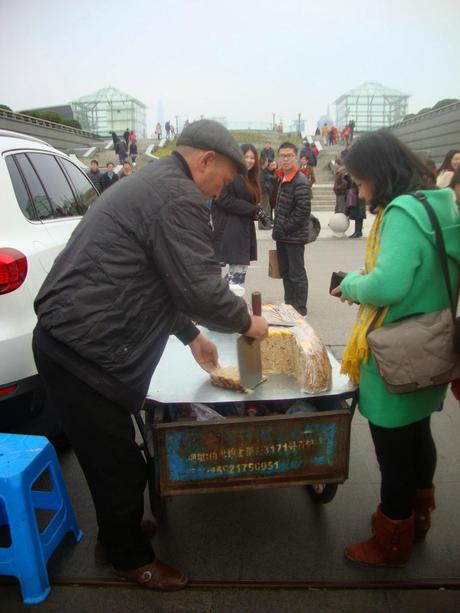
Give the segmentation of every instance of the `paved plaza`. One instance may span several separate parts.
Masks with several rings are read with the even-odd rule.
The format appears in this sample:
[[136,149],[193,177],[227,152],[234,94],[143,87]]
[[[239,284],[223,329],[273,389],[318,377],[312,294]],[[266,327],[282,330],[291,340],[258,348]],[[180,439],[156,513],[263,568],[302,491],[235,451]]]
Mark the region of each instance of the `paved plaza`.
[[[53,586],[49,599],[38,607],[23,606],[17,585],[1,586],[0,610],[15,613],[19,611],[72,612],[226,613],[265,613],[273,611],[346,613],[415,612],[446,613],[460,610],[460,592],[453,590],[423,589],[394,589],[399,582],[406,588],[440,583],[445,578],[460,580],[460,490],[458,433],[460,429],[460,408],[450,395],[443,411],[433,416],[434,434],[438,448],[438,466],[436,481],[438,507],[433,516],[433,527],[424,542],[416,545],[411,561],[405,568],[369,568],[353,565],[343,558],[344,545],[369,536],[370,516],[378,501],[379,475],[366,420],[356,412],[352,426],[349,480],[339,487],[336,497],[327,505],[314,504],[303,486],[202,495],[178,496],[167,501],[167,521],[153,541],[159,557],[186,570],[195,584],[182,593],[168,594],[150,592],[117,581],[107,568],[94,565],[93,550],[96,534],[95,518],[85,481],[71,450],[61,455],[64,476],[85,538],[76,546],[69,537],[58,549],[48,565]],[[309,321],[339,359],[357,311],[327,294],[332,270],[356,270],[361,266],[365,240],[337,239],[327,229],[328,213],[319,212],[323,228],[320,238],[305,250],[310,285],[308,305]],[[268,250],[274,246],[269,232],[258,231],[259,260],[250,267],[247,279],[247,291],[260,290],[266,302],[282,301],[282,282],[268,278]],[[239,586],[224,590],[213,582],[302,582],[305,589],[245,589]],[[389,582],[393,589],[364,589]],[[325,589],[306,589],[310,583],[322,584]],[[199,589],[202,581],[209,582],[208,589]],[[365,228],[366,234],[371,222],[368,218]]]

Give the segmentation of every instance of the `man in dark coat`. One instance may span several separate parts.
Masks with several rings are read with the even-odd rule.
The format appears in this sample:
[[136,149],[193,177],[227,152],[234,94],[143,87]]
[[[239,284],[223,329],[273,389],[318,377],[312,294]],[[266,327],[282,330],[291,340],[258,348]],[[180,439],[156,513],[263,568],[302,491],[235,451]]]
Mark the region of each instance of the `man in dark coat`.
[[94,159],[90,163],[90,169],[87,174],[88,176],[95,186],[99,193],[102,193],[103,189],[102,184],[102,174],[99,169],[99,164],[98,160]]
[[102,176],[101,181],[101,185],[103,192],[107,189],[112,185],[119,179],[118,175],[114,171],[114,164],[111,162],[107,162],[107,172]]
[[305,316],[307,312],[308,282],[304,258],[305,245],[308,240],[308,229],[311,206],[311,193],[308,180],[300,171],[296,164],[297,148],[293,143],[285,142],[279,148],[280,169],[276,172],[280,181],[278,191],[275,212],[275,218],[272,236],[276,243],[280,275],[283,279],[285,303],[294,306],[301,315]]
[[[227,333],[242,333],[255,338],[262,338],[269,328],[264,318],[249,315],[246,303],[231,292],[221,274],[212,246],[205,198],[218,196],[224,184],[233,180],[236,171],[246,172],[245,160],[231,134],[217,122],[202,119],[183,130],[173,154],[143,168],[127,181],[122,181],[101,195],[97,205],[90,208],[57,258],[35,301],[38,320],[33,339],[34,357],[49,401],[59,416],[87,480],[96,510],[99,531],[97,549],[99,558],[106,557],[117,575],[153,589],[180,589],[188,582],[185,574],[156,560],[148,536],[142,526],[143,494],[147,479],[147,467],[134,437],[131,414],[142,409],[152,374],[162,355],[170,334],[174,334],[190,348],[196,361],[209,373],[218,365],[217,349],[192,322],[201,322]],[[177,373],[178,386],[184,373]]]
[[309,165],[313,167],[317,167],[317,158],[308,141],[305,141],[303,146],[301,150],[300,151],[299,157],[306,157]]
[[124,140],[120,140],[118,143],[118,150],[119,162],[122,166],[126,159],[128,151],[127,145]]

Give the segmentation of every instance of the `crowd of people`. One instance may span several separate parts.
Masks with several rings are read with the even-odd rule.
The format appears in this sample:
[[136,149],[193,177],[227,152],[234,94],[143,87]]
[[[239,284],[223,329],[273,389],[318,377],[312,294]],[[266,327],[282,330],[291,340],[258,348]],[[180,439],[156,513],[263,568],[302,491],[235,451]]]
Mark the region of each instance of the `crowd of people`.
[[[121,138],[113,131],[111,133],[115,152],[118,156],[119,164],[122,168],[119,176],[115,171],[115,164],[111,161],[107,162],[105,172],[102,172],[99,166],[99,161],[95,158],[90,161],[90,168],[87,174],[97,189],[100,194],[120,179],[124,178],[133,174],[133,168],[136,167],[136,160],[138,156],[138,151],[137,136],[134,131],[127,128]],[[131,161],[127,158],[130,157]]]
[[318,126],[315,132],[315,136],[322,136],[324,145],[334,145],[341,144],[348,145],[353,142],[355,126],[355,121],[352,119],[340,132],[335,125],[329,125],[328,123],[324,123],[321,128]]
[[311,208],[312,186],[315,181],[315,169],[319,152],[316,146],[304,141],[300,152],[295,144],[288,142],[282,143],[276,152],[267,141],[259,153],[253,144],[240,145],[247,169],[247,176],[237,176],[232,183],[224,187],[221,194],[210,203],[210,223],[213,230],[212,239],[216,255],[222,267],[226,269],[226,277],[231,287],[237,291],[244,288],[247,269],[251,262],[257,260],[256,221],[260,230],[270,230],[276,243],[279,269],[284,288],[284,302],[293,306],[304,317],[307,313],[308,280],[304,259],[304,251],[308,236],[308,222]]
[[[359,190],[349,171],[345,161],[349,149],[348,146],[334,162],[335,172],[333,189],[336,197],[335,213],[342,213],[355,222],[354,232],[348,237],[353,238],[362,238],[363,221],[366,217],[366,201],[359,194]],[[451,188],[456,202],[460,209],[460,150],[453,150],[448,151],[438,169],[432,159],[427,158],[423,159],[426,170],[439,188]]]
[[[167,140],[174,139],[176,134],[176,131],[173,123],[169,120],[166,120],[164,127],[164,133]],[[160,122],[157,122],[154,129],[154,136],[157,140],[161,140],[163,136],[162,126]]]
[[[131,182],[122,181],[107,192],[108,183],[116,182],[109,164],[101,198],[85,215],[42,286],[35,302],[38,320],[33,343],[35,359],[50,401],[58,412],[86,477],[96,510],[99,530],[96,551],[112,563],[116,574],[152,589],[181,589],[188,581],[184,573],[157,560],[149,539],[153,527],[142,520],[147,468],[135,440],[130,414],[141,409],[151,377],[170,334],[175,334],[191,351],[196,361],[209,373],[219,364],[217,348],[196,326],[196,321],[228,333],[238,332],[253,338],[263,339],[269,327],[264,318],[249,314],[245,301],[231,287],[244,285],[248,265],[257,258],[256,221],[271,230],[276,246],[285,302],[307,315],[308,282],[304,258],[317,153],[307,142],[299,152],[296,145],[286,140],[275,152],[268,142],[259,153],[251,143],[238,146],[229,132],[217,122],[202,119],[187,126],[178,137],[174,153],[140,170]],[[381,490],[369,540],[347,546],[345,556],[352,561],[373,566],[404,565],[410,557],[415,540],[427,534],[435,504],[436,449],[431,432],[431,414],[441,409],[447,385],[437,385],[403,394],[389,392],[369,346],[367,332],[413,315],[447,308],[449,302],[428,216],[410,193],[421,192],[433,208],[445,240],[452,286],[457,297],[460,283],[460,216],[452,194],[458,198],[460,150],[450,151],[439,169],[434,169],[389,132],[382,130],[358,138],[336,162],[337,209],[355,216],[355,235],[361,235],[366,205],[375,219],[367,241],[363,271],[348,274],[332,293],[348,304],[360,304],[356,321],[344,352],[341,369],[360,389],[359,411],[367,418],[381,473]],[[229,266],[225,278],[222,274],[222,266]]]

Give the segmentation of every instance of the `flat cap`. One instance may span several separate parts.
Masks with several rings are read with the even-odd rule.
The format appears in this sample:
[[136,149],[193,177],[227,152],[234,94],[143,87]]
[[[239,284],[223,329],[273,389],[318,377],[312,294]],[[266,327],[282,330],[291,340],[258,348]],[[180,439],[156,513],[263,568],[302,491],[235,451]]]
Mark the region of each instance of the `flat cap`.
[[229,131],[221,124],[215,121],[203,119],[192,123],[183,129],[176,142],[177,145],[184,145],[203,150],[212,150],[230,159],[236,165],[238,174],[247,174],[247,169],[244,157],[239,146]]

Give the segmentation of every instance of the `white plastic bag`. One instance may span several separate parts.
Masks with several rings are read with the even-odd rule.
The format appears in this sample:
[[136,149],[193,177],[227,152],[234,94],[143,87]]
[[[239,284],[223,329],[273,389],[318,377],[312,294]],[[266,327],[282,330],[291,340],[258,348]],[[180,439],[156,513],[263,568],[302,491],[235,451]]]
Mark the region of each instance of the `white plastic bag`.
[[225,418],[213,409],[206,405],[199,403],[192,403],[191,406],[192,413],[195,415],[197,421],[212,421],[210,420],[219,421],[225,421]]

